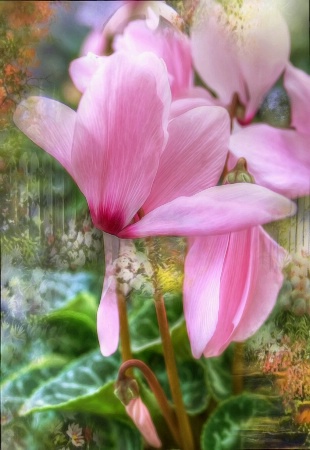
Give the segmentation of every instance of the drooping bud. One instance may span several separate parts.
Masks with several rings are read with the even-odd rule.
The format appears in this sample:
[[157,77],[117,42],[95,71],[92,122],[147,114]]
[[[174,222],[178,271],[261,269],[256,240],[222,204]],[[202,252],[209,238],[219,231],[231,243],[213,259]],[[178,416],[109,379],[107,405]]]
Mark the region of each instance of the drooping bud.
[[131,400],[135,399],[139,397],[139,389],[137,381],[135,379],[128,377],[124,377],[116,382],[115,387],[114,393],[119,400],[126,406],[131,402]]
[[246,159],[242,157],[243,158],[239,158],[234,168],[228,172],[225,176],[223,180],[223,184],[247,183],[255,183],[255,180],[253,176],[248,172]]
[[130,402],[126,407],[126,411],[133,421],[138,429],[141,433],[147,442],[147,443],[156,448],[160,448],[162,445],[151,417],[149,412],[146,406],[142,401],[140,397],[136,398],[133,398]]

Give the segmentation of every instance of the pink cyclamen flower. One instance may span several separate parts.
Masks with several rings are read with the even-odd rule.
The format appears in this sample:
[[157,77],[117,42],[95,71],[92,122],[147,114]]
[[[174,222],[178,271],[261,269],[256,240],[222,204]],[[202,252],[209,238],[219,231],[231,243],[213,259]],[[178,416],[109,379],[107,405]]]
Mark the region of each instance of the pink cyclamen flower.
[[[163,1],[146,1],[130,0],[128,1],[104,2],[109,3],[108,7],[98,5],[90,7],[86,6],[81,8],[80,18],[83,20],[84,11],[96,11],[96,16],[92,15],[91,19],[94,24],[93,29],[84,41],[80,54],[83,56],[90,52],[99,54],[98,51],[103,54],[107,53],[108,46],[115,35],[122,33],[124,29],[131,20],[139,19],[144,19],[146,24],[149,29],[155,30],[158,26],[160,22],[160,17],[162,17],[168,22],[172,23],[177,26],[181,26],[183,21],[176,11]],[[110,15],[113,10],[114,14]]]
[[228,169],[234,166],[238,158],[242,156],[246,157],[249,168],[257,183],[275,191],[290,198],[295,198],[309,195],[310,189],[310,76],[301,70],[287,64],[284,76],[284,85],[289,97],[291,106],[291,129],[278,129],[265,124],[257,124],[241,129],[232,135],[230,141],[230,155],[228,161]]
[[169,76],[172,95],[174,97],[180,96],[190,89],[193,85],[193,75],[191,55],[189,38],[174,26],[167,24],[163,25],[159,24],[155,30],[150,29],[145,20],[131,21],[122,34],[116,36],[113,47],[115,51],[125,51],[137,54],[147,51],[154,53],[165,61]]
[[131,400],[125,408],[127,413],[131,418],[138,429],[146,440],[148,444],[156,448],[160,448],[162,445],[156,430],[149,412],[146,406],[143,402],[140,397],[138,397]]
[[192,50],[194,64],[202,79],[218,96],[225,106],[230,104],[234,94],[238,94],[239,101],[246,108],[242,123],[248,123],[252,120],[264,97],[283,72],[289,57],[290,43],[288,27],[285,21],[273,3],[260,0],[245,0],[241,2],[233,1],[224,3],[213,0],[201,0],[197,10],[191,32]]
[[[30,138],[59,161],[72,176],[87,199],[94,224],[108,234],[127,239],[157,235],[206,236],[234,232],[279,219],[294,213],[294,205],[287,199],[263,187],[255,185],[234,185],[216,186],[221,174],[227,157],[229,134],[229,120],[227,112],[221,107],[197,107],[183,113],[176,112],[169,121],[171,95],[166,67],[154,54],[148,53],[133,55],[118,52],[99,63],[82,97],[77,112],[56,101],[41,97],[31,97],[19,105],[14,116],[15,123]],[[114,352],[118,344],[119,325],[116,290],[113,281],[112,261],[118,256],[119,239],[106,235],[106,262],[107,270],[102,297],[98,312],[98,329],[101,351],[106,356]]]

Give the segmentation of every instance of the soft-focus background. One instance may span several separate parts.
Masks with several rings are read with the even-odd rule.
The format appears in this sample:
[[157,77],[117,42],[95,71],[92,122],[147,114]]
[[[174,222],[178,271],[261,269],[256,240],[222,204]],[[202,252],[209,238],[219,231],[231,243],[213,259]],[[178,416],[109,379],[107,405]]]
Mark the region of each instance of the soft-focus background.
[[[101,291],[104,269],[102,234],[93,227],[84,197],[61,166],[18,131],[13,125],[12,116],[16,103],[29,94],[48,96],[76,108],[80,95],[69,79],[68,68],[70,61],[79,56],[81,47],[90,30],[100,30],[119,2],[12,2],[0,3],[0,55],[3,71],[0,82],[1,124],[0,183],[1,194],[0,217],[1,234],[2,410],[2,449],[116,449],[121,450],[147,448],[112,392],[120,361],[119,355],[104,359],[99,351],[96,330],[96,313]],[[202,361],[193,360],[190,353],[182,313],[181,291],[184,244],[182,239],[166,239],[162,259],[162,282],[167,293],[165,297],[176,353],[185,403],[195,429],[200,429],[215,400],[227,400],[226,406],[212,419],[218,431],[219,449],[309,448],[310,410],[310,322],[309,265],[310,202],[308,197],[299,200],[298,216],[269,226],[268,231],[291,253],[291,260],[285,270],[285,282],[272,316],[261,330],[241,348],[243,363],[234,371],[234,377],[242,378],[246,392],[262,394],[265,406],[253,405],[245,393],[239,410],[233,401],[232,346],[220,357]],[[130,295],[129,315],[134,355],[146,361],[154,371],[169,396],[154,307],[146,279]],[[308,2],[303,0],[298,2],[278,0],[292,32],[292,62],[309,73]],[[258,120],[282,127],[288,124],[289,106],[287,97],[280,83],[270,91],[258,114]],[[146,388],[142,392],[158,427],[164,434],[166,429],[153,397]],[[204,446],[215,449],[211,431],[204,429]],[[168,2],[177,8],[182,8],[182,2]],[[137,242],[137,250],[143,250],[143,243]],[[254,412],[244,415],[245,410]]]

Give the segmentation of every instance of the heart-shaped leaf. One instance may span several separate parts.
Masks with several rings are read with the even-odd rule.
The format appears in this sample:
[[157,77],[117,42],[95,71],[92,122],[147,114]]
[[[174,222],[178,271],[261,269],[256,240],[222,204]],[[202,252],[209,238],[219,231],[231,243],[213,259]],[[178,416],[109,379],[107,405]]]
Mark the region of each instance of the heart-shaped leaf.
[[246,429],[247,424],[255,417],[268,414],[271,406],[269,401],[263,396],[247,394],[242,395],[230,398],[230,399],[221,403],[208,419],[203,429],[201,437],[201,444],[202,450],[238,450],[243,449],[242,438],[242,430]]
[[105,359],[98,350],[96,350],[76,360],[57,376],[43,385],[28,398],[20,410],[20,414],[26,414],[36,411],[53,409],[55,410],[88,412],[108,416],[121,417],[125,416],[125,411],[123,406],[119,400],[114,396],[114,384],[116,380],[120,363],[119,353]]

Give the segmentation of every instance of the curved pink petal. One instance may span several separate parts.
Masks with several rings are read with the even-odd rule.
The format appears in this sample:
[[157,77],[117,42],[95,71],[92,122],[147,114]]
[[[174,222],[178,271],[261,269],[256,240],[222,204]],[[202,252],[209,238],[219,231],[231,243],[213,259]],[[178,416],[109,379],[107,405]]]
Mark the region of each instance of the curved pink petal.
[[228,170],[233,168],[237,160],[241,157],[246,157],[249,172],[254,176],[256,183],[266,187],[290,198],[296,198],[302,196],[309,195],[310,189],[310,136],[291,130],[276,129],[267,125],[259,124],[246,127],[231,136],[229,147],[231,152],[228,162]]
[[205,106],[221,106],[218,100],[211,96],[205,89],[198,87],[188,90],[188,96],[174,100],[171,105],[170,120],[186,112],[198,107]]
[[244,122],[249,122],[254,116],[265,95],[282,73],[288,61],[290,45],[288,27],[277,9],[271,5],[263,2],[253,4],[252,0],[245,0],[239,5],[235,2],[230,5],[223,5],[210,0],[203,2],[197,12],[197,17],[194,23],[192,35],[192,49],[194,63],[199,73],[208,86],[216,92],[225,105],[230,103],[234,93],[238,94],[240,102],[246,107]]
[[183,296],[184,314],[190,343],[192,352],[195,358],[200,358],[208,342],[214,333],[217,325],[218,319],[221,282],[221,275],[229,241],[229,235],[224,235],[220,236],[198,237],[188,238],[188,250],[185,261],[183,291]]
[[[231,338],[235,341],[242,341],[253,335],[266,320],[275,305],[278,294],[283,282],[283,275],[281,270],[284,264],[286,254],[285,250],[281,247],[273,240],[269,236],[261,227],[259,233],[259,259],[257,256],[253,264],[257,264],[257,281],[250,294],[238,324],[233,333]],[[263,284],[260,280],[264,280]]]
[[119,339],[119,324],[118,305],[116,289],[116,282],[114,276],[113,262],[119,256],[119,248],[120,242],[118,238],[104,233],[105,268],[105,275],[101,299],[97,314],[97,330],[100,347],[103,356],[108,356],[112,354],[117,350]]
[[240,101],[245,104],[247,98],[244,81],[240,70],[239,63],[234,41],[232,38],[231,31],[228,27],[224,19],[226,15],[224,9],[220,4],[213,2],[206,2],[202,1],[198,10],[191,31],[191,42],[194,65],[201,77],[208,87],[215,91],[225,106],[230,103],[235,92],[239,94]]
[[145,19],[148,27],[151,29],[155,30],[159,24],[160,16],[165,18],[167,21],[179,26],[182,24],[182,20],[175,10],[162,1],[129,1],[119,8],[106,24],[103,31],[103,39],[107,42],[110,38],[119,33],[122,33],[130,20],[141,18]]
[[169,202],[182,195],[189,196],[217,184],[224,167],[227,155],[228,144],[230,133],[230,122],[228,112],[222,107],[200,107],[191,110],[170,121],[168,128],[169,136],[168,142],[160,160],[158,171],[155,177],[149,197],[143,207],[143,211],[146,213],[159,206]]
[[223,234],[274,221],[292,215],[296,212],[296,205],[288,199],[261,186],[245,183],[212,187],[191,197],[180,197],[151,211],[139,221],[127,227],[119,233],[119,237],[126,238],[137,238],[149,236],[171,235],[180,236],[204,236],[218,234]]
[[287,24],[277,8],[273,7],[271,3],[254,6],[252,2],[248,0],[244,5],[244,20],[251,14],[250,20],[244,24],[242,31],[239,36],[238,56],[241,72],[246,84],[248,96],[244,121],[248,122],[252,119],[267,93],[283,72],[289,59],[290,49],[290,38]]
[[71,163],[71,152],[73,141],[74,130],[76,118],[76,112],[70,108],[63,104],[54,100],[42,97],[30,97],[24,100],[18,105],[14,114],[13,119],[17,127],[31,139],[32,141],[54,157],[70,174],[74,178],[75,178]]
[[[229,234],[229,242],[225,259],[220,275],[220,295],[218,315],[215,332],[207,344],[203,352],[206,357],[218,356],[233,340],[244,340],[259,329],[267,318],[274,306],[283,280],[281,272],[285,251],[280,247],[265,233],[261,227],[255,227],[250,229],[235,233]],[[199,262],[199,254],[196,258]]]
[[292,64],[287,64],[284,76],[284,85],[290,99],[291,107],[291,124],[300,132],[310,135],[310,76],[303,71],[294,67]]
[[107,57],[100,57],[92,53],[88,53],[87,55],[74,60],[70,64],[69,69],[69,73],[72,80],[76,87],[80,92],[84,93],[90,82],[93,75],[104,62]]
[[192,85],[193,74],[192,69],[190,47],[188,38],[177,29],[171,26],[158,26],[156,30],[151,30],[143,20],[131,21],[122,34],[114,39],[114,49],[118,51],[122,50],[137,54],[147,51],[153,52],[165,61],[170,78],[171,91],[174,97],[180,95]]
[[150,52],[135,56],[119,52],[109,57],[96,72],[82,98],[78,107],[72,155],[72,162],[79,186],[87,199],[94,223],[99,228],[114,235],[130,222],[149,194],[167,138],[167,126],[171,95],[166,70],[162,61]]
[[149,445],[156,448],[160,448],[162,445],[151,417],[149,412],[146,406],[142,401],[140,397],[131,400],[129,404],[126,407],[126,413],[130,416],[134,423]]

